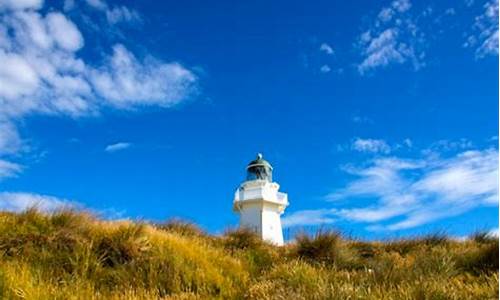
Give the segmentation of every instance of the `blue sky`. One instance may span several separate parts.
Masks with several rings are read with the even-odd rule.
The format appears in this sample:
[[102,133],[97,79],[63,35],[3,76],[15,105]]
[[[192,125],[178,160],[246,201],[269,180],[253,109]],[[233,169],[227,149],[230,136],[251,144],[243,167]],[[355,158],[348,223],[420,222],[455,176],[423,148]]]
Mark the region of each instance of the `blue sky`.
[[274,178],[289,195],[290,205],[282,218],[288,235],[301,228],[336,227],[356,236],[373,239],[412,235],[440,230],[459,237],[477,230],[498,230],[498,1],[308,1],[253,1],[249,3],[193,1],[124,1],[84,0],[78,1],[0,0],[0,208],[17,211],[34,204],[47,211],[68,204],[89,208],[109,218],[127,218],[159,221],[174,217],[187,218],[214,234],[237,225],[238,217],[231,212],[233,193],[245,176],[245,166],[259,151],[275,166]]

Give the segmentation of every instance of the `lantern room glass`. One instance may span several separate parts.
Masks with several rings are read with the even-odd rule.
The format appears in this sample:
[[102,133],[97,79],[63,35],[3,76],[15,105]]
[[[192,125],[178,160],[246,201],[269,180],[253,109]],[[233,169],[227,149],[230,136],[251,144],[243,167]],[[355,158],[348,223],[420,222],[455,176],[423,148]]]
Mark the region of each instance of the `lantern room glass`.
[[272,182],[272,170],[270,167],[263,165],[259,165],[255,165],[249,166],[247,170],[247,181],[254,180],[265,180],[269,182]]

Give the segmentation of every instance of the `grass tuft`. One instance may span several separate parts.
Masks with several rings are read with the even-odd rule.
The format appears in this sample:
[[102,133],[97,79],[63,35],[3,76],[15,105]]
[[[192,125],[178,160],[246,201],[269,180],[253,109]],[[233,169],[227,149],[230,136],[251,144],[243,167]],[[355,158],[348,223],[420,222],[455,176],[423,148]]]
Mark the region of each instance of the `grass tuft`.
[[319,230],[313,237],[307,234],[303,233],[296,237],[296,252],[298,257],[312,263],[317,263],[321,265],[332,265],[340,260],[340,248],[341,236],[339,232],[330,230]]
[[486,244],[493,243],[496,241],[498,241],[498,236],[496,236],[487,231],[478,231],[474,233],[469,237],[469,240],[472,240],[477,243],[482,244]]
[[171,219],[164,223],[156,225],[157,228],[161,230],[165,230],[166,231],[175,233],[186,236],[204,236],[206,235],[204,231],[194,224],[183,220],[177,219]]

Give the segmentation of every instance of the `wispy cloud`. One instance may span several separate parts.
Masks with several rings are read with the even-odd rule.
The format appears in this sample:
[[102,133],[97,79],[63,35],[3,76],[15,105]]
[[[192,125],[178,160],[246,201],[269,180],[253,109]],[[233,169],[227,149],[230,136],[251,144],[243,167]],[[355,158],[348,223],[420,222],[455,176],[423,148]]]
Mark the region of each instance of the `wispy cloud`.
[[[382,139],[368,138],[364,138],[356,137],[347,144],[346,143],[337,145],[337,151],[344,152],[342,151],[352,150],[358,152],[370,154],[374,154],[385,155],[403,150],[410,150],[413,146],[413,142],[410,138],[406,138],[400,141],[390,142],[386,141]],[[371,123],[372,121],[366,118],[355,117],[352,122],[359,123]],[[429,155],[433,153],[431,149],[437,149],[429,147],[421,152]]]
[[71,208],[79,206],[77,202],[65,199],[61,199],[56,197],[50,196],[31,193],[17,192],[0,192],[0,210],[18,212],[20,212],[29,208],[35,207],[41,211],[47,212],[51,212],[60,209],[67,208]]
[[320,46],[320,51],[325,53],[326,54],[330,55],[334,54],[334,50],[333,49],[330,45],[326,43],[322,43]]
[[474,148],[473,142],[469,140],[464,138],[457,140],[448,140],[444,139],[433,143],[428,147],[422,150],[422,154],[429,156],[439,156],[441,152],[456,151],[461,151]]
[[476,49],[475,53],[477,58],[482,58],[488,55],[498,55],[499,47],[499,25],[498,21],[499,17],[498,13],[499,9],[499,0],[491,0],[484,4],[484,13],[476,17],[473,27],[475,33],[468,36],[467,40],[464,44],[465,47],[472,47]]
[[15,10],[22,9],[28,9],[32,8],[37,9],[41,7],[43,3],[43,0],[13,0],[9,1],[0,1],[0,9],[11,9]]
[[106,2],[102,0],[85,0],[86,3],[90,6],[97,9],[101,10],[105,10],[108,6]]
[[352,146],[352,148],[357,151],[363,152],[380,153],[390,153],[391,149],[391,147],[384,140],[378,139],[367,139],[357,138],[353,141]]
[[360,114],[356,114],[351,117],[352,122],[361,124],[364,123],[373,123],[373,120],[367,117],[359,115]]
[[326,65],[323,65],[320,69],[321,72],[324,73],[329,73],[331,70],[330,66]]
[[12,122],[8,121],[0,121],[0,156],[5,155],[16,154],[21,150],[22,146],[22,141],[17,130],[15,126]]
[[423,48],[424,37],[410,12],[411,4],[408,0],[395,0],[387,7],[382,8],[369,29],[361,34],[356,45],[361,49],[362,60],[358,65],[358,70],[360,74],[364,74],[377,68],[387,66],[391,64],[402,64],[407,62],[411,62],[415,71],[425,65],[423,60],[425,55]]
[[[142,18],[138,11],[129,8],[125,6],[113,6],[109,5],[106,1],[100,0],[85,0],[86,4],[91,7],[95,9],[104,13],[109,24],[113,25],[119,23],[123,22],[128,23],[132,22],[133,23],[142,22]],[[74,8],[74,3],[73,5],[65,5]]]
[[142,22],[142,19],[138,12],[134,10],[128,9],[127,7],[123,6],[118,6],[120,7],[115,7],[106,11],[106,17],[107,19],[110,24],[116,24],[122,22]]
[[[66,209],[87,209],[78,201],[66,199],[53,196],[27,192],[0,192],[0,211],[22,212],[23,211],[30,208],[35,208],[39,211],[49,213]],[[126,210],[118,210],[114,208],[107,208],[105,209],[90,209],[90,211],[106,219],[126,219]]]
[[13,177],[21,173],[22,169],[23,169],[21,165],[5,160],[0,159],[0,181],[4,178]]
[[295,212],[287,215],[283,218],[282,223],[284,227],[302,226],[313,225],[329,224],[335,222],[335,219],[332,214],[331,210],[325,209],[319,209],[317,210],[304,210]]
[[[493,206],[498,205],[498,149],[492,149],[463,151],[453,156],[446,158],[427,156],[417,159],[410,159],[395,157],[384,157],[375,159],[360,167],[349,166],[344,170],[355,178],[344,187],[337,190],[326,197],[329,201],[349,201],[354,207],[338,209],[333,207],[295,212],[298,217],[290,220],[290,224],[297,225],[322,223],[318,221],[341,219],[357,222],[367,223],[367,230],[402,230],[415,227],[441,219],[462,214],[479,206]],[[373,204],[362,207],[355,203],[366,203],[357,201],[370,199]]]
[[105,151],[111,153],[119,151],[124,150],[132,146],[132,144],[127,142],[118,142],[120,143],[111,144],[105,147]]

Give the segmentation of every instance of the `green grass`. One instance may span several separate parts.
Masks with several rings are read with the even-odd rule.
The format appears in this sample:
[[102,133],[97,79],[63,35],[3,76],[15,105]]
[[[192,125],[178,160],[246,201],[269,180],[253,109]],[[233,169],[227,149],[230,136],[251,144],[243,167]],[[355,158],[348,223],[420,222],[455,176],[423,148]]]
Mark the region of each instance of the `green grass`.
[[464,241],[456,241],[441,234],[383,242],[370,242],[348,239],[333,231],[319,231],[314,236],[299,235],[295,242],[282,247],[276,247],[261,241],[252,232],[245,230],[231,230],[220,236],[211,236],[192,224],[177,220],[170,221],[163,224],[151,224],[126,221],[103,221],[86,212],[65,211],[45,215],[32,209],[22,213],[0,213],[0,299],[458,299],[498,299],[498,239],[479,232]]

